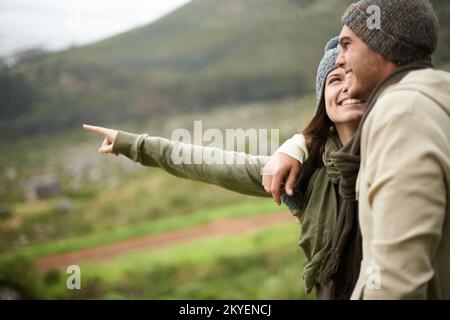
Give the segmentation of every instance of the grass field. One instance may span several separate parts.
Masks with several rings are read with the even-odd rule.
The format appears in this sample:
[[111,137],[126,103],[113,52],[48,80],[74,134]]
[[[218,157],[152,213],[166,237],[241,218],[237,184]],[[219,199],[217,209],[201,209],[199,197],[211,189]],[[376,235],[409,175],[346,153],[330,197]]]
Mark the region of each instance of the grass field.
[[165,218],[161,218],[154,221],[134,223],[121,227],[106,231],[99,232],[69,239],[49,242],[41,244],[26,246],[19,250],[20,253],[30,258],[37,258],[46,255],[50,255],[70,251],[82,249],[140,236],[161,233],[195,226],[222,219],[239,218],[281,211],[285,212],[287,208],[275,206],[272,199],[259,199],[251,202],[237,203],[207,210],[202,210],[185,216],[181,215]]
[[135,254],[112,261],[108,264],[98,265],[92,264],[85,267],[87,291],[96,290],[95,285],[90,287],[89,283],[102,283],[105,293],[102,297],[111,297],[115,295],[140,298],[185,299],[295,299],[306,298],[301,276],[304,259],[299,248],[295,245],[298,234],[298,227],[294,223],[273,227],[247,235],[238,237],[219,237],[176,246],[143,254]]
[[298,226],[293,223],[279,225],[240,236],[232,236],[214,237],[172,246],[159,250],[137,252],[103,263],[81,263],[81,290],[66,290],[66,273],[54,270],[42,275],[31,269],[33,265],[27,259],[13,258],[0,258],[0,276],[8,269],[11,278],[11,266],[17,271],[26,270],[19,279],[13,279],[19,288],[26,285],[26,293],[28,298],[59,299],[117,299],[121,298],[148,299],[310,299],[313,295],[306,295],[301,276],[305,260],[296,243],[298,236]]
[[[2,148],[12,150],[0,159],[2,190],[1,198],[8,201],[9,214],[0,220],[0,282],[14,288],[28,298],[61,299],[168,298],[230,298],[234,299],[273,298],[303,299],[312,297],[305,295],[301,277],[304,257],[297,245],[299,232],[297,223],[265,227],[249,234],[203,238],[162,248],[130,253],[108,262],[82,264],[82,291],[70,291],[66,289],[66,275],[63,271],[51,270],[40,274],[35,264],[39,257],[109,244],[139,236],[154,235],[201,225],[219,220],[247,217],[288,210],[274,204],[271,198],[260,198],[245,196],[214,186],[175,178],[158,169],[142,167],[123,157],[107,157],[96,154],[99,139],[80,130],[63,136],[26,139],[16,145],[10,145],[4,140]],[[175,118],[152,119],[133,125],[122,125],[117,128],[135,132],[146,132],[168,137],[174,128],[186,128],[192,131],[193,121],[202,119],[206,128],[281,128],[281,140],[285,139],[303,125],[314,109],[313,97],[306,97],[301,99],[287,99],[274,102],[254,103],[233,108],[234,117],[228,117],[230,110],[221,107],[200,113],[182,114]],[[23,188],[33,179],[43,175],[53,175],[60,181],[63,191],[61,195],[49,199],[27,200],[23,197]],[[12,168],[18,173],[12,181],[5,173]],[[70,202],[70,211],[60,210],[63,202]]]

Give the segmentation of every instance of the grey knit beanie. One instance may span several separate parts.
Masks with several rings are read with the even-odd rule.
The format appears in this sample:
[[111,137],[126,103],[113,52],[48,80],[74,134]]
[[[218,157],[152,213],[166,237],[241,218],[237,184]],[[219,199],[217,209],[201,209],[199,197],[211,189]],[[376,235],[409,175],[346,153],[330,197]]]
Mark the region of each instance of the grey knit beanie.
[[316,110],[316,115],[319,110],[324,100],[323,94],[325,85],[324,85],[326,78],[330,72],[336,68],[336,61],[339,54],[339,37],[337,36],[329,40],[324,49],[325,53],[318,67],[316,78],[316,97],[317,101]]
[[[431,56],[437,47],[439,28],[438,20],[431,4],[428,0],[362,0],[351,5],[346,11],[342,17],[342,24],[347,26],[363,41],[372,49],[380,54],[388,60],[398,65],[403,65],[422,60],[431,60]],[[369,6],[377,6],[380,10],[380,28],[374,27],[368,23],[374,13]]]

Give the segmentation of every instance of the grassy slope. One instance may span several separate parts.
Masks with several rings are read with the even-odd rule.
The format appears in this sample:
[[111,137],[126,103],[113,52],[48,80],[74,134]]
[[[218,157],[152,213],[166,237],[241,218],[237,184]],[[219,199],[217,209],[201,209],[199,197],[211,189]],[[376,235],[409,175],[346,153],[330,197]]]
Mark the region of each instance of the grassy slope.
[[[297,299],[312,298],[306,296],[301,277],[301,271],[305,262],[303,256],[295,244],[298,238],[298,227],[294,224],[287,224],[267,228],[247,235],[218,237],[193,242],[156,251],[129,255],[103,264],[86,264],[83,269],[87,275],[84,283],[93,291],[99,290],[104,298],[130,297],[156,299]],[[76,298],[84,298],[86,293],[81,292]]]
[[[4,169],[17,164],[19,178],[38,175],[60,168],[59,163],[80,163],[93,157],[105,160],[93,163],[102,173],[100,182],[86,182],[80,191],[71,187],[71,178],[67,180],[65,196],[75,204],[74,212],[62,215],[57,209],[59,199],[53,199],[13,205],[13,217],[1,222],[0,227],[18,220],[22,222],[13,233],[2,231],[2,241],[9,241],[0,262],[0,278],[7,276],[9,283],[20,283],[30,297],[49,298],[70,298],[64,286],[66,275],[53,272],[45,275],[33,275],[32,261],[38,256],[106,243],[134,236],[171,230],[226,217],[245,216],[287,209],[274,206],[271,199],[258,199],[239,195],[208,185],[177,179],[155,169],[145,169],[117,174],[121,187],[111,189],[102,184],[103,180],[114,173],[114,162],[120,162],[118,158],[101,158],[95,152],[98,138],[80,132],[31,143],[26,142],[21,151],[2,159]],[[174,298],[178,297],[243,298],[300,298],[305,296],[300,277],[303,259],[297,248],[298,226],[294,223],[281,229],[261,231],[251,235],[213,239],[130,256],[108,263],[83,267],[84,290],[71,298]],[[205,127],[230,128],[282,128],[282,136],[289,136],[309,118],[314,109],[313,98],[307,97],[300,100],[287,100],[269,103],[256,103],[235,108],[235,117],[229,117],[229,110],[224,107],[205,112],[164,119],[150,119],[139,126],[126,126],[121,128],[136,132],[147,132],[169,137],[172,129],[180,127],[192,129],[192,120],[203,119]],[[17,260],[10,250],[23,233],[33,245],[21,247],[17,253],[30,259],[30,264]],[[196,197],[185,197],[185,190],[189,190]],[[12,269],[20,271],[15,279]],[[20,270],[27,270],[28,279]]]
[[[254,74],[270,74],[275,78],[277,74],[292,73],[305,75],[312,89],[317,64],[320,60],[324,45],[330,37],[340,32],[340,16],[351,1],[343,0],[293,0],[207,1],[195,0],[181,8],[153,23],[86,46],[48,56],[50,61],[62,60],[70,64],[91,64],[104,67],[121,67],[139,74],[144,74],[155,82],[170,82],[171,78],[191,81],[204,76],[213,81],[233,75],[250,76]],[[446,0],[432,0],[440,21],[440,47],[436,54],[437,64],[448,63],[449,15],[450,7]]]
[[262,229],[245,235],[213,237],[176,245],[156,250],[135,252],[104,263],[81,263],[81,290],[67,290],[65,285],[67,276],[64,272],[50,271],[44,275],[36,273],[32,264],[22,259],[0,259],[0,279],[8,285],[21,289],[27,298],[52,299],[181,299],[310,299],[313,295],[306,295],[301,277],[301,273],[305,263],[304,257],[296,244],[298,237],[298,226],[292,222]]
[[[340,17],[351,0],[298,0],[204,1],[196,0],[153,23],[87,46],[58,52],[14,68],[13,73],[21,73],[39,93],[28,111],[6,121],[0,121],[0,132],[5,137],[28,133],[55,133],[76,127],[83,121],[95,121],[109,124],[124,120],[133,121],[156,114],[167,113],[171,114],[238,102],[273,99],[288,96],[296,96],[313,91],[316,67],[321,58],[324,45],[329,38],[340,31]],[[440,45],[435,55],[436,66],[449,64],[450,6],[446,0],[433,0],[441,24]]]
[[67,53],[66,59],[76,61],[87,61],[106,66],[112,65],[130,67],[134,70],[145,71],[151,78],[167,78],[171,75],[195,77],[199,75],[226,76],[234,73],[245,75],[260,73],[300,72],[313,77],[320,56],[316,53],[322,51],[324,44],[329,37],[338,32],[339,16],[335,13],[344,9],[348,1],[299,1],[289,0],[273,1],[269,0],[235,1],[194,1],[156,22],[151,24]]
[[131,121],[161,113],[175,113],[237,102],[273,99],[290,95],[298,96],[305,92],[311,92],[314,86],[315,71],[326,41],[338,31],[339,17],[335,10],[343,10],[347,1],[337,0],[318,1],[298,0],[259,0],[243,1],[194,1],[154,23],[87,46],[55,53],[27,63],[20,64],[11,72],[21,74],[38,93],[28,111],[2,122],[1,133],[5,136],[15,136],[21,133],[57,133],[77,126],[84,121],[95,121],[109,124],[125,120]]
[[[16,168],[18,176],[13,184],[27,186],[33,178],[48,174],[59,177],[65,193],[60,197],[53,199],[11,204],[11,216],[0,222],[1,237],[0,242],[0,251],[7,251],[27,245],[51,243],[55,241],[83,236],[106,232],[107,235],[95,236],[92,243],[103,243],[113,235],[110,240],[117,239],[114,230],[131,224],[150,223],[160,219],[178,216],[189,216],[197,212],[233,203],[245,205],[256,202],[263,205],[258,199],[237,194],[217,187],[173,177],[155,168],[144,168],[123,157],[109,157],[97,155],[96,149],[100,141],[98,137],[81,132],[32,142],[28,141],[21,147],[5,144],[3,148],[18,151],[13,154],[6,154],[0,163],[2,171],[12,167]],[[287,100],[274,103],[258,103],[235,108],[235,117],[229,117],[229,109],[219,108],[203,113],[197,113],[166,119],[150,119],[150,123],[144,123],[139,127],[119,127],[134,132],[145,132],[170,138],[170,132],[175,128],[186,128],[192,131],[193,121],[200,119],[204,121],[204,131],[208,128],[217,128],[223,130],[227,128],[282,128],[280,135],[281,141],[290,136],[309,118],[314,109],[311,96],[298,100]],[[58,208],[62,200],[69,200],[74,208],[68,213],[61,212]],[[18,186],[18,190],[12,188],[1,196],[10,198],[8,192],[24,193]],[[134,231],[117,231],[122,239],[125,234],[133,234]],[[1,174],[1,182],[7,186],[10,181]],[[73,240],[70,245],[64,243],[63,247],[72,247],[78,240]],[[73,167],[82,170],[75,175]]]
[[54,241],[42,244],[27,246],[24,247],[17,252],[9,252],[6,254],[23,254],[31,258],[36,258],[42,256],[82,249],[140,236],[161,233],[195,226],[207,223],[221,219],[231,219],[251,216],[281,211],[288,211],[285,207],[278,207],[274,204],[272,199],[265,199],[249,202],[232,204],[191,213],[186,216],[181,215],[165,218],[156,219],[156,221],[135,223],[113,229],[112,230],[102,231],[87,235],[64,240]]

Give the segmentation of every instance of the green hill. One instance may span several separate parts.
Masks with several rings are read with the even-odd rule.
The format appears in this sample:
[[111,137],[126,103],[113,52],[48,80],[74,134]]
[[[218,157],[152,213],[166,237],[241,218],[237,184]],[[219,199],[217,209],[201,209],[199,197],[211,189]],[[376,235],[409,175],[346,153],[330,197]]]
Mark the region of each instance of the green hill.
[[[325,42],[340,31],[340,17],[351,0],[195,0],[155,22],[87,46],[67,50],[24,61],[11,69],[4,69],[0,73],[0,133],[4,138],[26,134],[54,133],[78,126],[84,121],[106,124],[125,121],[134,121],[166,113],[173,114],[184,113],[220,105],[241,103],[246,101],[276,99],[287,96],[299,96],[313,90],[316,67],[320,59]],[[450,60],[448,18],[449,6],[445,0],[433,1],[441,19],[441,47],[436,57],[437,64],[448,64]]]

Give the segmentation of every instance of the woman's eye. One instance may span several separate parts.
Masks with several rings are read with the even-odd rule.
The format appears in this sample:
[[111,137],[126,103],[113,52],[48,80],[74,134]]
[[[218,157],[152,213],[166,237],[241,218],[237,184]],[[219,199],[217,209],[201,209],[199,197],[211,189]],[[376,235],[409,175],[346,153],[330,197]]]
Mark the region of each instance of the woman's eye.
[[336,82],[337,81],[342,81],[338,78],[334,78],[330,80],[329,81],[329,85],[330,85]]

